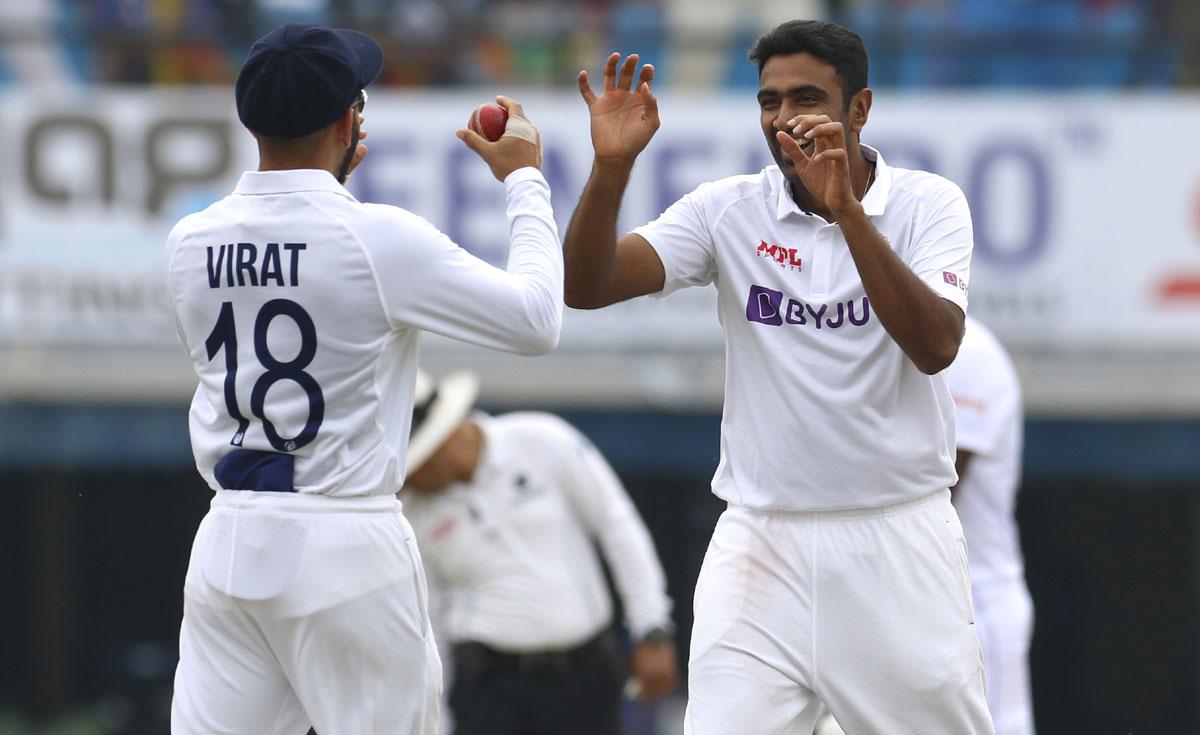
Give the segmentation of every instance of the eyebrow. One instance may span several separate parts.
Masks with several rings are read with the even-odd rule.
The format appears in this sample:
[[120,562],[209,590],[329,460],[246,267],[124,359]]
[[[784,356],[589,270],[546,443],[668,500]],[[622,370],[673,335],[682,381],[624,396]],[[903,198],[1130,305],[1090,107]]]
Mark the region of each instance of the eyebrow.
[[811,95],[823,98],[828,98],[828,93],[818,85],[805,84],[790,88],[782,94],[771,88],[761,89],[758,93],[757,98],[761,101],[766,97],[783,96],[794,97],[802,95]]

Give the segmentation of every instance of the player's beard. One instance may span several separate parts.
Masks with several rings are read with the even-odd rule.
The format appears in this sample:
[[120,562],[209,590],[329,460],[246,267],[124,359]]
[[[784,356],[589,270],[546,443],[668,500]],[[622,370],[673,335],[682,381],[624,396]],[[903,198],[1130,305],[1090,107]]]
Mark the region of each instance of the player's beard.
[[344,155],[338,170],[337,181],[344,186],[350,173],[350,167],[359,142],[360,124],[356,116],[352,127],[351,136],[351,143]]

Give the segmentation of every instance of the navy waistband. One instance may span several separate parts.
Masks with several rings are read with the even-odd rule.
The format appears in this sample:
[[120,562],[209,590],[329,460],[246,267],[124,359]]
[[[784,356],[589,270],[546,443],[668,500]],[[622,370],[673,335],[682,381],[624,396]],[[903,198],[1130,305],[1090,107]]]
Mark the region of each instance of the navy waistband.
[[214,476],[222,488],[229,490],[247,490],[251,491],[295,493],[294,480],[294,456],[287,454],[255,450],[238,449],[230,452],[219,461],[214,468]]

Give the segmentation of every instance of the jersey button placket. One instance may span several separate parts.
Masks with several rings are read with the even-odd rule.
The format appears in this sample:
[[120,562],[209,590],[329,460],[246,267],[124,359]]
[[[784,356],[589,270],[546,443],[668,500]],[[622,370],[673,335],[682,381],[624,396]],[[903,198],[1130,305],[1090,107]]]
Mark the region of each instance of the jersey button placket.
[[815,243],[813,251],[812,277],[810,298],[819,299],[827,297],[830,291],[832,249],[835,237],[840,233],[836,225],[826,225],[818,228],[815,233]]

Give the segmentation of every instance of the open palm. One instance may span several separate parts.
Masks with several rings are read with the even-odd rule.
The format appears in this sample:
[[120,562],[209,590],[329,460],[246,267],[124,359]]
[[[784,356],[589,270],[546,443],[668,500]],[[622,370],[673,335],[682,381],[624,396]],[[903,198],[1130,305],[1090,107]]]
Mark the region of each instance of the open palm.
[[637,54],[629,55],[621,65],[619,53],[612,53],[606,62],[604,74],[603,94],[597,96],[592,89],[586,71],[581,71],[578,78],[580,91],[589,108],[593,147],[598,158],[620,158],[633,159],[645,148],[659,127],[657,103],[650,90],[654,72],[652,65],[643,65],[635,88],[633,81],[638,58]]

